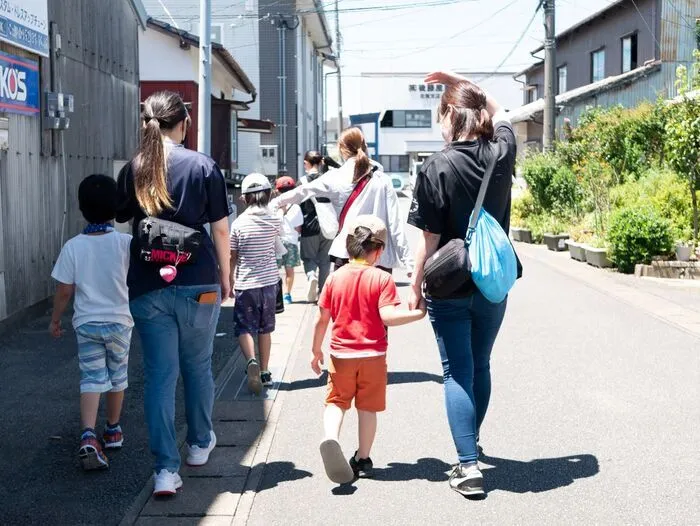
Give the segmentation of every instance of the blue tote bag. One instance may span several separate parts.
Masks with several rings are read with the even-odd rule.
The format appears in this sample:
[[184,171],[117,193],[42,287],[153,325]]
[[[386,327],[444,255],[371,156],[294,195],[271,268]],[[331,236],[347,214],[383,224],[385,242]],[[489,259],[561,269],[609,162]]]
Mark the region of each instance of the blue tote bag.
[[493,303],[501,303],[506,297],[518,277],[518,264],[515,252],[508,236],[496,219],[483,208],[483,203],[495,164],[498,158],[500,150],[495,144],[492,148],[493,157],[484,175],[474,209],[471,215],[465,243],[468,251],[471,270],[471,279],[486,299]]

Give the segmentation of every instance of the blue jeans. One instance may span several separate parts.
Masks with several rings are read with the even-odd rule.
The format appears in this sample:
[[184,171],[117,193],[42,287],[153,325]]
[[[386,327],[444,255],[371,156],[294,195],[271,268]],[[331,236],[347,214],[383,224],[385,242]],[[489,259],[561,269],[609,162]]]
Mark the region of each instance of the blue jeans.
[[478,290],[471,297],[445,300],[428,299],[428,313],[437,341],[443,368],[445,399],[448,420],[460,463],[476,461],[478,457],[476,439],[487,410],[491,392],[490,355],[505,314],[507,299],[499,304],[491,304]]
[[[180,456],[176,441],[175,418],[175,394],[178,377],[182,373],[184,387],[186,418],[188,427],[187,444],[207,447],[211,439],[214,384],[211,366],[214,339],[221,306],[220,284],[199,286],[172,286],[145,294],[131,301],[130,306],[133,318],[142,342],[144,366],[144,395],[145,413],[150,439],[150,448],[155,457],[155,472],[165,469],[176,473],[180,466]],[[199,293],[216,291],[218,296],[217,302],[212,304],[197,303]]]

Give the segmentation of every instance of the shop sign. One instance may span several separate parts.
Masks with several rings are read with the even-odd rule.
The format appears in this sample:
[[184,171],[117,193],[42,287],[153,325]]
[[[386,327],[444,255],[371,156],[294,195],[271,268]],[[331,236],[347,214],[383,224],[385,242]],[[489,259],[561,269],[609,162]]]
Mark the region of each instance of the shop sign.
[[43,56],[49,57],[49,29],[47,0],[0,0],[0,39],[13,45]]
[[38,63],[27,59],[0,52],[0,112],[16,113],[28,115],[39,115],[40,110],[39,69]]

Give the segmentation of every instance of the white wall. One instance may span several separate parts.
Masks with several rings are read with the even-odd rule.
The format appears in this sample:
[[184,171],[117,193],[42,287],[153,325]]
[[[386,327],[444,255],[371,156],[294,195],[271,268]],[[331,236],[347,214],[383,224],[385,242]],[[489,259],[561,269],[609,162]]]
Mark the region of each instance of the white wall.
[[198,70],[197,57],[191,51],[180,49],[177,38],[152,29],[144,31],[139,31],[139,72],[141,81],[196,81],[198,77]]

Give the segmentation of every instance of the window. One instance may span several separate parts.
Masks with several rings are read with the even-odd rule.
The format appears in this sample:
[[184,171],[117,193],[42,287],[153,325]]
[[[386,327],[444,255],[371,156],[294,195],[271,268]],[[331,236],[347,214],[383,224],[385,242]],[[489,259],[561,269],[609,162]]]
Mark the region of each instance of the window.
[[633,34],[623,38],[622,41],[622,72],[625,73],[637,68],[637,35]]
[[696,19],[696,24],[695,28],[696,36],[696,47],[699,51],[700,49],[700,19]]
[[402,172],[407,173],[409,170],[409,155],[379,155],[379,162],[383,167],[385,172],[390,173],[398,173]]
[[432,115],[431,110],[387,110],[381,121],[381,128],[432,128]]
[[562,66],[557,69],[558,75],[557,94],[561,94],[567,92],[567,66]]
[[534,86],[528,86],[526,89],[526,103],[531,103],[536,101],[538,97],[538,88],[535,84]]
[[596,51],[591,54],[591,82],[597,82],[605,78],[605,49],[601,49]]

